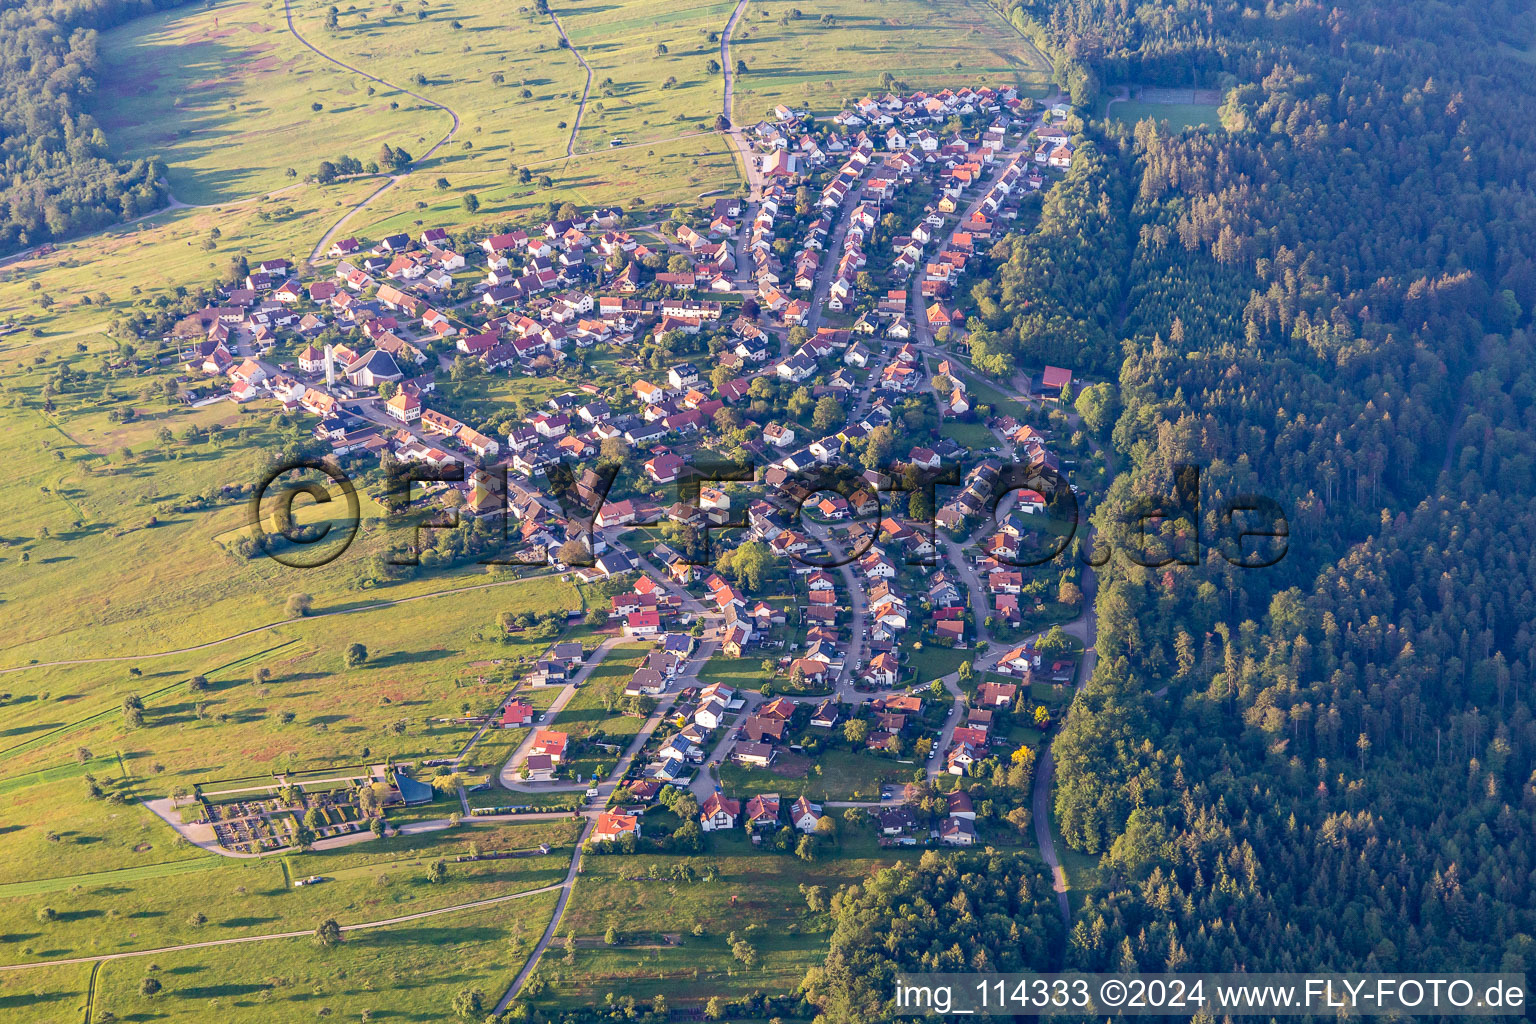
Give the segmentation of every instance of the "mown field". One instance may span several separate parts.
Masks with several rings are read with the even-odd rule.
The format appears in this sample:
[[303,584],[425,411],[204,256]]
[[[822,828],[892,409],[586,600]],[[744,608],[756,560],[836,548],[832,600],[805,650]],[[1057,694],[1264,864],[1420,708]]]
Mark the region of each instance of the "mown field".
[[1219,126],[1219,105],[1213,103],[1148,102],[1134,100],[1112,100],[1107,106],[1108,112],[1115,120],[1132,125],[1149,118],[1158,122],[1166,122],[1174,131],[1199,126]]

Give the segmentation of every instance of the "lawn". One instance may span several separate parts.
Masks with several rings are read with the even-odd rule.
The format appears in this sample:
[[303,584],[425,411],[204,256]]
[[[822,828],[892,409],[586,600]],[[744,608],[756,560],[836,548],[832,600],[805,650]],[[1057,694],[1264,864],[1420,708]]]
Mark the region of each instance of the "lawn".
[[618,708],[624,697],[624,688],[655,646],[647,643],[627,643],[615,646],[593,671],[556,718],[552,727],[569,734],[573,740],[585,739],[601,731],[610,741],[625,742],[639,731],[644,719],[627,717]]
[[983,424],[948,420],[940,429],[941,436],[951,439],[976,455],[986,452],[988,448],[998,445],[997,436]]
[[732,797],[744,797],[761,793],[778,792],[786,801],[805,795],[812,800],[876,800],[882,784],[910,782],[918,765],[865,752],[852,752],[842,740],[840,730],[833,730],[832,748],[825,748],[813,759],[785,751],[768,769],[748,768],[732,763],[720,765],[719,777],[722,788]]
[[1151,103],[1131,100],[1114,102],[1109,111],[1115,120],[1132,125],[1144,119],[1150,118],[1159,122],[1167,122],[1175,131],[1193,127],[1219,125],[1218,112],[1219,106],[1214,104]]
[[1175,131],[1198,126],[1219,127],[1220,92],[1213,90],[1174,89],[1148,87],[1133,87],[1132,98],[1124,100],[1107,99],[1105,108],[1110,116],[1123,123],[1132,125],[1146,118],[1168,123]]
[[700,671],[698,677],[701,685],[720,683],[735,689],[760,690],[766,679],[761,666],[765,656],[730,658],[718,653],[707,661]]
[[[1003,391],[993,384],[971,375],[965,375],[964,380],[973,401],[977,403],[991,405],[994,415],[1011,415],[1018,419],[1027,421],[1030,415],[1030,408],[1026,403]],[[995,438],[987,443],[986,448],[995,443]]]
[[[484,908],[346,935],[340,946],[321,950],[309,937],[263,942],[258,953],[247,947],[196,950],[105,964],[97,980],[96,1008],[129,1020],[217,1019],[228,1024],[284,1024],[327,1017],[355,1020],[361,1010],[368,1010],[374,1020],[438,1022],[450,1018],[455,993],[465,989],[481,991],[488,1011],[518,972],[553,912],[557,894],[547,893]],[[155,995],[142,995],[141,984],[151,976],[163,986]]]
[[933,680],[957,671],[961,662],[975,660],[976,651],[944,647],[934,642],[917,639],[904,642],[902,646],[902,662],[904,670],[913,674],[913,683],[925,685]]

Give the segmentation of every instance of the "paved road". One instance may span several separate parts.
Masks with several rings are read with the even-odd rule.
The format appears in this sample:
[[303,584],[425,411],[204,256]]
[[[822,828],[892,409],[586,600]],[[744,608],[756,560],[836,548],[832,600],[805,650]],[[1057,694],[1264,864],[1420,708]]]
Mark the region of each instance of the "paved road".
[[836,682],[836,695],[840,701],[855,703],[860,699],[853,687],[864,661],[864,634],[869,625],[866,594],[863,584],[857,577],[843,545],[828,526],[806,519],[803,523],[807,531],[822,543],[831,559],[839,563],[837,570],[849,597],[851,639],[844,653],[844,667]]
[[616,635],[605,639],[586,659],[575,677],[567,683],[550,707],[544,711],[519,746],[502,766],[498,779],[503,788],[518,792],[538,792],[584,790],[585,786],[578,784],[526,784],[519,778],[518,771],[527,757],[527,752],[541,729],[553,728],[559,714],[615,647],[622,643],[629,642],[631,638],[621,635]]
[[[1012,148],[997,155],[985,181],[974,185],[975,195],[952,225],[946,220],[944,227],[945,234],[943,242],[934,248],[937,253],[947,248],[954,235],[981,206],[994,180],[1017,155],[1028,150],[1028,132],[1038,125],[1038,121],[1025,129],[1025,137]],[[915,341],[943,358],[954,359],[952,355],[936,348],[932,331],[929,326],[921,285],[924,269],[921,260],[909,285],[910,314]]]
[[761,198],[763,182],[761,168],[755,159],[750,145],[734,117],[734,93],[735,73],[730,50],[731,37],[750,0],[738,0],[725,28],[721,35],[720,48],[722,71],[724,81],[722,111],[730,126],[727,132],[741,159],[749,188],[749,197],[754,203]]
[[595,826],[596,818],[589,816],[577,841],[576,851],[565,879],[557,886],[549,888],[559,890],[560,894],[550,922],[540,940],[507,990],[495,1007],[495,1014],[503,1013],[524,985],[555,936],[571,894],[575,880],[580,870],[583,846]]
[[728,756],[736,740],[735,735],[738,725],[752,715],[765,700],[759,691],[745,691],[738,694],[744,701],[744,707],[730,719],[724,729],[724,734],[696,773],[690,784],[690,790],[701,806],[716,787],[715,772]]
[[[315,46],[298,31],[294,23],[290,0],[284,0],[284,13],[288,30],[299,43],[326,61],[369,80],[410,96],[427,105],[449,113],[452,121],[450,128],[432,147],[414,161],[412,167],[430,157],[453,138],[460,126],[460,116],[450,107],[343,62]],[[351,208],[323,234],[310,254],[309,261],[313,263],[323,256],[331,240],[345,225],[353,215],[366,207],[408,173],[409,167],[405,173],[389,176],[379,188]]]
[[593,76],[592,69],[570,41],[558,17],[553,10],[549,10],[549,15],[565,47],[576,59],[587,75],[576,114],[572,124],[566,150],[566,157],[574,156],[574,147],[588,97]]
[[813,288],[810,311],[806,321],[807,330],[813,335],[821,324],[824,305],[828,297],[835,273],[843,255],[850,214],[862,201],[862,174],[860,179],[850,188],[841,205],[836,211],[834,227],[823,254],[824,258],[818,269]]

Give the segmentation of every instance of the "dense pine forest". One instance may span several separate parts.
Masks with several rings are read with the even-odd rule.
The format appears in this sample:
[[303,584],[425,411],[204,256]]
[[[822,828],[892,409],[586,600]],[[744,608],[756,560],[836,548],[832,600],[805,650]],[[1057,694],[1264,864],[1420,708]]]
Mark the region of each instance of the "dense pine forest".
[[[1186,130],[1081,119],[1078,160],[1029,225],[994,247],[992,281],[976,287],[977,363],[994,374],[1063,359],[1119,382],[1120,415],[1107,434],[1124,469],[1094,520],[1117,552],[1141,548],[1123,524],[1140,496],[1172,493],[1175,465],[1202,466],[1203,511],[1164,523],[1165,550],[1188,551],[1195,531],[1208,543],[1221,527],[1212,511],[1226,495],[1257,491],[1281,502],[1291,527],[1287,558],[1268,570],[1237,569],[1208,550],[1202,565],[1142,568],[1117,554],[1100,573],[1098,667],[1057,740],[1056,816],[1070,847],[1104,857],[1100,884],[1074,916],[1065,951],[1034,966],[1108,970],[1536,970],[1536,679],[1534,675],[1536,463],[1536,93],[1523,51],[1536,31],[1525,2],[1131,3],[1127,0],[1011,0],[1002,10],[1056,60],[1058,83],[1091,110],[1129,84],[1220,89],[1220,128]],[[867,897],[843,903],[829,968],[847,970],[846,936],[859,927]]]
[[161,170],[154,161],[113,159],[108,138],[83,108],[88,97],[103,84],[99,80],[97,32],[154,10],[178,6],[178,0],[35,0],[0,6],[0,180],[0,254],[139,216],[163,205],[166,196],[159,182]]
[[[1274,569],[1239,570],[1212,556],[1201,566],[1147,569],[1113,558],[1099,587],[1099,666],[1058,741],[1056,812],[1070,846],[1106,856],[1105,882],[1074,920],[1066,961],[1083,969],[1535,969],[1536,734],[1531,653],[1536,617],[1531,539],[1536,417],[1530,312],[1536,300],[1536,122],[1530,68],[1506,46],[1532,34],[1524,3],[1187,3],[1173,6],[1082,0],[1013,5],[1012,17],[1048,42],[1064,86],[1105,95],[1128,83],[1222,88],[1221,130],[1084,125],[1098,167],[1120,180],[1095,186],[1108,206],[1080,201],[1069,231],[1054,225],[1049,201],[1036,235],[1006,244],[1099,252],[1100,275],[1079,267],[1069,282],[1086,281],[1078,331],[1093,363],[1113,337],[1122,411],[1110,439],[1129,465],[1096,519],[1108,536],[1137,494],[1169,493],[1176,463],[1203,466],[1205,513],[1166,528],[1213,536],[1221,497],[1250,490],[1274,496],[1290,512],[1290,553]],[[1010,325],[1021,363],[1055,352],[1033,338],[1021,308]],[[1107,280],[1124,289],[1120,303],[1100,291]]]

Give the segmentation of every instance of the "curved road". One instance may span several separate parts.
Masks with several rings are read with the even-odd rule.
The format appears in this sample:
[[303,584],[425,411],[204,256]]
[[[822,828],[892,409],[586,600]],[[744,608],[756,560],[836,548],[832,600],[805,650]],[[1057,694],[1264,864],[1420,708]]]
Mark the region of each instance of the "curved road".
[[576,59],[586,74],[586,80],[575,117],[573,121],[566,151],[566,158],[574,156],[574,146],[590,90],[593,74],[590,67],[568,38],[558,17],[553,10],[549,10],[550,17],[565,47]]
[[[452,123],[447,133],[422,155],[412,162],[411,168],[430,157],[451,140],[460,127],[460,118],[456,111],[446,105],[373,75],[334,57],[314,45],[299,32],[294,23],[290,0],[284,0],[284,14],[288,30],[299,43],[326,61],[369,80],[412,97],[425,104],[449,113]],[[313,263],[324,253],[332,237],[342,229],[352,216],[369,205],[380,195],[409,173],[409,169],[403,173],[390,175],[379,188],[353,206],[334,224],[326,231],[310,254],[309,261]]]
[[549,887],[541,891],[559,890],[560,894],[549,924],[540,940],[495,1008],[495,1014],[503,1014],[524,985],[555,936],[571,893],[575,879],[580,871],[583,846],[595,826],[596,820],[594,816],[588,818],[581,834],[577,839],[576,850],[566,877],[558,886]]

